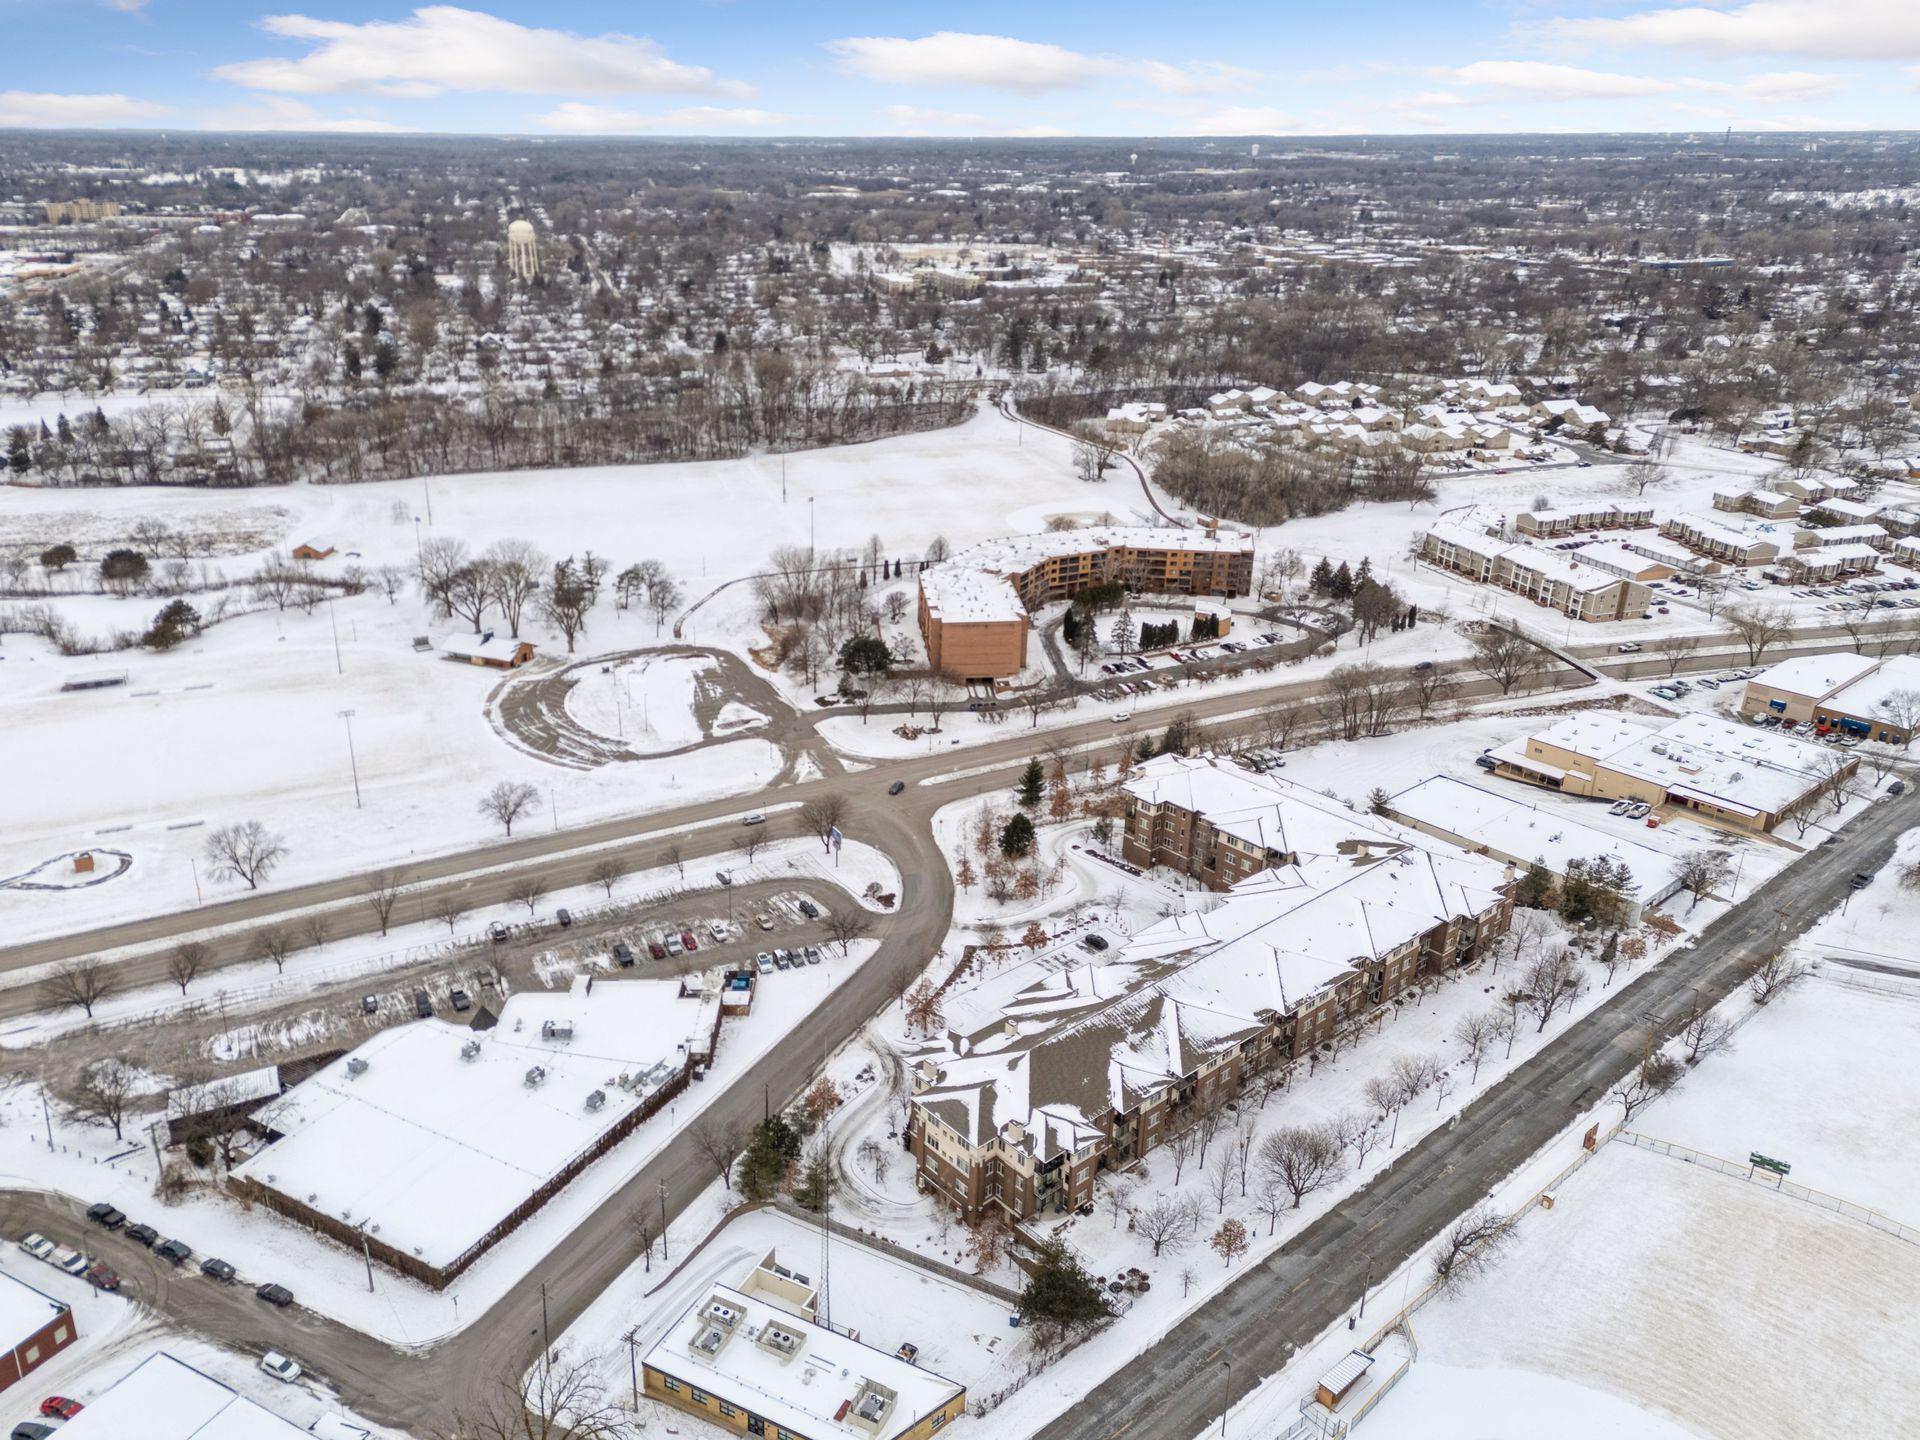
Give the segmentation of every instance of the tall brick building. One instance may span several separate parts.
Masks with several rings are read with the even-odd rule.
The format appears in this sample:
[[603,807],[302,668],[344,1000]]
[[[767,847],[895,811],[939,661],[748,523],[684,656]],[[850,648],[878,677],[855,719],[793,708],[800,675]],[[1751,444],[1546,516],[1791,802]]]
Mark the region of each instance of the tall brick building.
[[1254,548],[1252,536],[1208,530],[1146,527],[1121,527],[1044,533],[986,542],[922,572],[919,589],[919,621],[932,671],[961,680],[995,680],[1017,674],[1027,663],[1027,616],[1049,604],[1065,601],[1087,588],[1118,582],[1132,593],[1231,598],[1252,593]]

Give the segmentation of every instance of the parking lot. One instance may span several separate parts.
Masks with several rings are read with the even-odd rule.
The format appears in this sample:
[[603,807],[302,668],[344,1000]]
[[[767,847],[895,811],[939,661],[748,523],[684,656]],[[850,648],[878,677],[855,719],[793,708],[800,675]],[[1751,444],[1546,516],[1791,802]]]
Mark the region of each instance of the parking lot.
[[1208,641],[1194,646],[1181,646],[1145,655],[1121,657],[1103,662],[1099,669],[1110,679],[1093,692],[1095,698],[1105,703],[1176,687],[1188,678],[1201,678],[1213,673],[1208,667],[1224,668],[1237,664],[1277,664],[1287,656],[1273,647],[1295,644],[1300,637],[1288,637],[1276,630],[1260,632],[1241,639]]

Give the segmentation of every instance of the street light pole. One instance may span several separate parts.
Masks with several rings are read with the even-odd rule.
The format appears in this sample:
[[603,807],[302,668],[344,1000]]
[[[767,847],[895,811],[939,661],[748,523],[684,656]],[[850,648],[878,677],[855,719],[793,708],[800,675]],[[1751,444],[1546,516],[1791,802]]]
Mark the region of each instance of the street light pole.
[[547,1284],[542,1281],[541,1286],[542,1324],[542,1331],[544,1346],[544,1358],[550,1363],[552,1353],[547,1298]]
[[334,647],[336,654],[336,674],[343,674],[343,665],[337,627],[337,615],[335,609],[333,597],[329,595],[328,599],[330,622]]
[[663,1262],[668,1259],[667,1242],[668,1222],[667,1209],[668,1186],[662,1179],[658,1184],[658,1195],[660,1207],[660,1225],[662,1254]]
[[357,755],[354,745],[351,728],[351,720],[357,712],[352,708],[345,708],[336,713],[345,721],[356,804],[356,809],[362,808],[362,798],[357,775]]
[[1224,1380],[1223,1385],[1223,1405],[1220,1434],[1223,1440],[1226,1435],[1227,1419],[1231,1404],[1231,1361],[1223,1359]]

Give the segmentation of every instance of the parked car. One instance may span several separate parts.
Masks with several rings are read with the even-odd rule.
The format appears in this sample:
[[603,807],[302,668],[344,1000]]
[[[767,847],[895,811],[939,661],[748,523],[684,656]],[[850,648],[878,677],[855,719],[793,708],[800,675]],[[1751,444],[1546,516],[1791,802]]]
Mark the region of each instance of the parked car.
[[888,792],[889,796],[896,796],[902,793],[906,787],[904,780],[895,780],[888,788]]
[[34,1258],[45,1260],[53,1253],[56,1247],[55,1242],[36,1232],[30,1232],[17,1242],[20,1249]]
[[804,955],[807,965],[820,965],[823,957],[819,946],[809,946],[805,948]]
[[288,1357],[276,1351],[270,1350],[264,1354],[259,1362],[259,1366],[264,1372],[285,1383],[292,1383],[298,1380],[302,1372],[301,1367]]
[[797,901],[797,907],[804,916],[809,919],[818,919],[821,912],[811,901],[803,898]]
[[88,1283],[97,1289],[108,1292],[117,1292],[121,1287],[121,1279],[115,1270],[104,1264],[96,1263],[87,1273],[85,1277]]
[[102,1201],[90,1207],[86,1213],[87,1218],[110,1230],[117,1230],[126,1224],[125,1214],[113,1206]]
[[1889,795],[1898,796],[1905,792],[1906,786],[1904,780],[1894,779],[1887,787],[1887,791]]
[[669,932],[665,937],[665,947],[670,957],[677,957],[683,953],[684,946],[679,935]]
[[191,1250],[186,1244],[176,1239],[167,1239],[156,1245],[153,1250],[154,1255],[165,1259],[176,1266],[185,1263],[191,1256]]
[[750,826],[764,824],[766,820],[765,814],[755,812],[747,815],[741,821],[742,825]]
[[262,1300],[279,1308],[292,1306],[294,1298],[292,1292],[285,1287],[273,1282],[266,1282],[256,1288],[256,1296]]
[[10,1440],[45,1440],[55,1434],[55,1427],[35,1421],[25,1421],[16,1425],[10,1433]]
[[[625,941],[616,941],[611,948],[611,954],[616,964],[622,968],[632,968],[636,962],[636,954]],[[665,958],[663,952],[654,958]]]
[[1474,764],[1483,770],[1492,771],[1496,769],[1498,763],[1493,757],[1484,754],[1475,758]]
[[569,908],[561,907],[556,910],[556,922],[563,928],[570,927],[573,921]]
[[51,1263],[68,1274],[77,1277],[84,1276],[93,1263],[87,1256],[72,1247],[63,1245],[57,1247],[50,1258]]
[[1638,801],[1633,803],[1629,812],[1630,817],[1636,819],[1645,819],[1651,812],[1651,807],[1649,803],[1642,801]]
[[1853,889],[1858,890],[1870,886],[1873,882],[1874,876],[1867,872],[1857,872],[1851,879],[1850,884]]
[[466,990],[455,988],[450,993],[450,1002],[455,1012],[466,1012],[472,1008],[471,998]]
[[1416,663],[1411,667],[1412,673],[1423,673],[1431,671],[1435,668],[1433,661],[1421,661]]
[[683,947],[687,953],[697,952],[699,948],[698,940],[691,930],[686,930],[681,932],[679,937]]
[[422,1018],[429,1018],[434,1014],[433,1007],[428,992],[423,989],[417,989],[413,995],[413,1001],[417,1017]]
[[379,1007],[379,1001],[377,996],[369,994],[364,996],[361,1002],[363,1013],[369,1015],[377,1014]]
[[763,911],[757,914],[755,918],[757,926],[764,931],[771,931],[774,927],[774,921],[770,912]]
[[1109,948],[1109,943],[1104,936],[1093,932],[1082,938],[1081,945],[1085,948],[1096,953],[1103,952]]
[[653,960],[660,961],[668,958],[665,947],[657,941],[647,941],[649,954]]
[[71,1420],[85,1408],[81,1402],[64,1396],[53,1395],[43,1399],[38,1411],[42,1416],[63,1420]]
[[765,951],[756,954],[755,965],[760,974],[770,974],[775,969],[772,957]]
[[150,1248],[161,1238],[153,1228],[144,1224],[129,1225],[124,1233],[127,1238],[137,1244]]
[[1627,816],[1632,809],[1632,802],[1623,799],[1615,801],[1609,808],[1609,813],[1616,816]]
[[505,943],[510,937],[511,932],[508,925],[504,922],[496,920],[490,923],[488,929],[489,936],[494,943]]
[[772,955],[774,967],[780,970],[784,970],[790,967],[790,952],[784,948],[776,948]]
[[1616,646],[1616,653],[1627,654],[1639,653],[1643,647],[1637,642],[1622,642]]
[[234,1283],[237,1278],[236,1268],[230,1263],[218,1258],[210,1257],[202,1261],[199,1268],[203,1276],[228,1284]]

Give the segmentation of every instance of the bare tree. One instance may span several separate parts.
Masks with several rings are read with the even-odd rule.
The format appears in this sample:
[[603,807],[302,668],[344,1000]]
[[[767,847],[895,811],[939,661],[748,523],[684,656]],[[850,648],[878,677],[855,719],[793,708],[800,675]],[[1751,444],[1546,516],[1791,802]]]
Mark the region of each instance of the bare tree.
[[833,941],[839,944],[843,956],[847,954],[852,941],[862,938],[870,931],[871,921],[862,911],[846,906],[837,906],[826,913],[822,921]]
[[1130,1210],[1135,1187],[1133,1183],[1116,1177],[1104,1190],[1102,1200],[1112,1219],[1112,1228],[1117,1229],[1119,1219]]
[[1629,1124],[1638,1112],[1671,1087],[1680,1074],[1680,1067],[1671,1059],[1648,1048],[1640,1062],[1610,1090],[1610,1097],[1622,1106],[1622,1124]]
[[1223,1214],[1226,1200],[1233,1192],[1237,1167],[1235,1154],[1230,1148],[1223,1148],[1205,1171],[1207,1191],[1216,1202],[1217,1213]]
[[1542,672],[1548,663],[1546,653],[1516,631],[1493,625],[1473,637],[1471,663],[1475,670],[1495,682],[1503,695],[1508,694],[1518,685]]
[[205,853],[217,874],[223,873],[245,882],[250,889],[256,889],[286,855],[287,848],[282,839],[256,819],[223,827],[209,834],[205,846]]
[[1363,1096],[1377,1113],[1379,1123],[1384,1126],[1391,1122],[1393,1128],[1388,1143],[1390,1148],[1397,1136],[1397,1114],[1410,1098],[1409,1092],[1392,1076],[1375,1076],[1368,1079],[1363,1087]]
[[696,1151],[714,1167],[725,1188],[730,1191],[731,1168],[744,1143],[744,1129],[740,1123],[716,1117],[708,1113],[695,1121],[688,1131],[689,1138]]
[[539,797],[536,786],[523,782],[500,781],[479,802],[479,810],[482,815],[502,824],[506,835],[511,836],[513,824]]
[[1334,1181],[1343,1172],[1345,1143],[1332,1125],[1285,1127],[1268,1136],[1261,1144],[1260,1156],[1265,1176],[1289,1190],[1294,1208],[1298,1208],[1306,1195]]
[[468,907],[460,892],[448,890],[438,901],[434,909],[434,918],[445,924],[449,931],[450,939],[454,936],[460,921],[465,918],[468,912]]
[[846,815],[846,800],[837,793],[816,797],[805,802],[799,808],[799,819],[806,830],[821,840],[825,849],[831,850],[833,834]]
[[547,557],[528,541],[508,540],[494,543],[485,554],[480,567],[494,604],[498,607],[514,638],[519,638],[522,615],[528,602],[540,590],[542,573],[547,565]]
[[387,868],[371,876],[363,883],[363,893],[369,906],[376,916],[382,938],[388,934],[392,915],[402,892],[396,871]]
[[1163,1192],[1156,1194],[1151,1203],[1134,1211],[1134,1229],[1150,1244],[1152,1254],[1157,1257],[1164,1253],[1178,1253],[1191,1243],[1201,1222],[1201,1212],[1196,1202],[1188,1196],[1171,1196]]
[[528,876],[519,880],[514,886],[511,893],[515,902],[525,906],[530,917],[535,913],[538,903],[547,894],[547,885],[543,878],[535,876]]
[[1361,1111],[1350,1111],[1338,1118],[1335,1123],[1343,1143],[1352,1147],[1356,1156],[1356,1171],[1364,1170],[1365,1155],[1379,1143],[1381,1138],[1377,1123],[1373,1117]]
[[1453,1029],[1453,1038],[1460,1043],[1472,1067],[1470,1083],[1477,1083],[1477,1076],[1486,1052],[1495,1039],[1497,1027],[1495,1014],[1485,1011],[1476,1011],[1461,1014]]
[[123,1139],[123,1123],[138,1089],[139,1071],[117,1058],[106,1058],[91,1062],[81,1072],[74,1110],[81,1118],[111,1125],[116,1140]]
[[1585,971],[1571,950],[1564,946],[1553,946],[1528,966],[1522,980],[1524,995],[1522,1004],[1538,1021],[1536,1033],[1541,1033],[1554,1012],[1564,1003],[1569,1009],[1586,987]]
[[630,1206],[626,1213],[626,1219],[629,1235],[641,1248],[645,1271],[650,1274],[652,1255],[659,1237],[658,1210],[651,1200],[643,1199]]
[[71,959],[58,964],[44,982],[49,998],[58,1005],[80,1008],[91,1019],[96,1005],[113,993],[116,987],[110,968],[100,958],[88,956]]
[[536,1364],[523,1372],[500,1376],[490,1397],[459,1413],[442,1431],[441,1440],[631,1440],[643,1434],[640,1423],[606,1390],[600,1379],[599,1358],[558,1347],[546,1364]]
[[300,930],[301,936],[308,948],[318,948],[326,943],[330,935],[330,922],[324,914],[316,912],[307,916],[301,923]]
[[1761,957],[1751,965],[1748,981],[1749,992],[1756,1006],[1767,1004],[1801,980],[1806,972],[1804,966],[1792,960],[1782,953],[1776,952]]
[[676,842],[669,845],[663,853],[663,860],[675,868],[678,881],[685,885],[684,862],[685,857],[683,847]]
[[190,984],[202,971],[209,957],[208,947],[203,942],[188,940],[178,944],[171,949],[168,955],[166,968],[169,979],[179,987],[184,998]]
[[283,974],[286,961],[294,947],[292,937],[286,927],[276,924],[265,926],[257,935],[255,943],[255,958],[270,960],[275,966],[277,973]]
[[1685,1063],[1695,1065],[1703,1058],[1728,1047],[1732,1040],[1732,1024],[1716,1015],[1710,1007],[1703,1006],[1696,996],[1685,1017],[1678,1034],[1685,1051]]
[[1465,1215],[1446,1232],[1432,1262],[1434,1287],[1442,1293],[1453,1293],[1467,1281],[1492,1267],[1512,1234],[1510,1222],[1488,1205]]
[[1705,849],[1689,851],[1683,858],[1677,868],[1677,876],[1681,884],[1692,896],[1688,914],[1706,896],[1731,876],[1732,868],[1724,851]]
[[1724,614],[1725,621],[1747,650],[1748,665],[1758,665],[1766,651],[1792,634],[1792,614],[1786,607],[1777,605],[1749,604],[1729,607]]
[[1284,1185],[1269,1179],[1256,1194],[1255,1201],[1255,1210],[1269,1220],[1269,1238],[1276,1233],[1278,1220],[1294,1206],[1291,1197]]
[[1672,680],[1679,668],[1701,648],[1702,637],[1698,635],[1671,635],[1661,638],[1654,646],[1655,653],[1663,664],[1667,678]]
[[601,887],[606,897],[610,902],[613,889],[629,873],[625,862],[613,857],[608,857],[596,862],[590,877],[593,883]]

